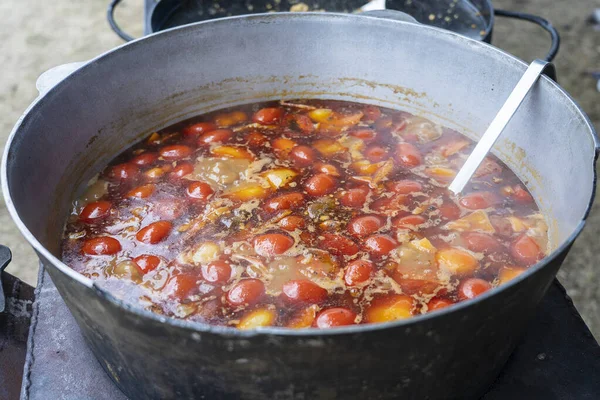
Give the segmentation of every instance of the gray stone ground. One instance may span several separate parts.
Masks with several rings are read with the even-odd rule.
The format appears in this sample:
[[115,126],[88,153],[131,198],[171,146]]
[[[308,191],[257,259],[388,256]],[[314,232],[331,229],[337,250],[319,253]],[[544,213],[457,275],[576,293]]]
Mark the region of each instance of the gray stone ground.
[[[105,7],[109,0],[11,0],[2,0],[0,4],[2,19],[0,26],[0,64],[3,68],[0,77],[0,150],[17,119],[36,95],[35,80],[40,73],[53,66],[74,61],[86,60],[122,43],[110,30],[105,20]],[[494,0],[495,7],[537,13],[554,22],[559,29],[563,39],[560,53],[556,60],[560,82],[584,108],[596,126],[600,128],[600,97],[590,71],[600,71],[600,31],[596,30],[586,21],[594,8],[600,8],[600,0]],[[587,228],[575,244],[559,275],[596,337],[600,337],[600,273],[596,264],[600,259],[600,201],[591,213]],[[548,42],[542,31],[528,24],[498,19],[494,36],[494,44],[528,61],[544,54]],[[35,285],[37,273],[37,262],[33,252],[22,238],[7,214],[4,204],[0,199],[0,243],[10,246],[15,258],[8,271]],[[138,37],[142,32],[142,0],[125,0],[117,16],[125,29]]]

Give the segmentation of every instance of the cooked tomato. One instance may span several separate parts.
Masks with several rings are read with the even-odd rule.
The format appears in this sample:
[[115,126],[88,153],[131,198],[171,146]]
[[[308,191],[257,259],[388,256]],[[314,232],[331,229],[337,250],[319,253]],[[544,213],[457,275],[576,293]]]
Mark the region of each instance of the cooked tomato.
[[161,241],[166,238],[169,234],[172,228],[172,224],[167,221],[160,221],[149,224],[145,227],[139,231],[136,235],[137,240],[144,243],[151,244],[155,244]]
[[110,202],[106,201],[98,201],[87,204],[83,209],[79,215],[80,220],[90,223],[107,217],[110,213],[111,208],[112,206]]
[[144,274],[151,271],[155,270],[159,266],[161,262],[160,258],[154,255],[142,255],[132,259],[137,265],[139,270]]
[[358,236],[364,236],[369,235],[375,232],[380,229],[383,225],[381,218],[373,215],[366,216],[362,216],[354,218],[348,225],[348,231],[352,234]]
[[315,324],[318,328],[329,328],[354,324],[356,317],[356,313],[346,308],[337,307],[339,308],[331,308],[324,310],[320,312],[316,319]]
[[388,235],[382,234],[377,235],[373,235],[366,239],[365,243],[365,247],[368,252],[375,256],[383,256],[389,253],[398,246],[398,243],[392,238]]
[[253,116],[253,121],[257,123],[267,125],[278,124],[283,116],[283,110],[280,108],[263,108],[256,112]]
[[230,279],[232,270],[230,265],[224,261],[215,261],[208,264],[202,266],[202,275],[204,279],[208,282],[215,283],[226,283]]
[[258,235],[254,240],[254,248],[257,254],[267,257],[281,254],[288,250],[288,249],[294,245],[294,241],[291,237],[286,234],[274,233]]
[[347,267],[344,275],[344,279],[347,285],[352,286],[364,283],[368,281],[374,272],[373,264],[369,261],[363,260],[357,260],[350,263]]
[[89,239],[84,242],[82,248],[83,253],[90,255],[112,255],[118,253],[121,249],[121,245],[119,241],[111,237],[98,237]]
[[245,279],[240,281],[231,288],[227,294],[227,301],[234,306],[246,306],[254,304],[259,301],[263,295],[264,297],[265,287],[262,281],[257,279]]
[[490,283],[482,279],[474,278],[470,278],[461,283],[458,290],[459,296],[462,300],[474,298],[491,289],[492,287]]
[[291,302],[297,303],[301,302],[306,303],[317,303],[323,301],[327,296],[327,291],[319,286],[315,283],[309,280],[295,280],[286,283],[283,287],[283,294],[284,298]]

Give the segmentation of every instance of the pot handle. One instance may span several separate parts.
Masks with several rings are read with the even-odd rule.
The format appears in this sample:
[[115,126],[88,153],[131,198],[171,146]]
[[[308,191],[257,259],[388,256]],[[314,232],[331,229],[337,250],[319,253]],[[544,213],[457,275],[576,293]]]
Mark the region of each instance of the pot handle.
[[550,50],[547,53],[544,60],[551,62],[555,57],[560,47],[560,35],[554,26],[547,20],[538,16],[526,13],[504,10],[498,9],[494,9],[494,15],[496,16],[520,20],[531,22],[539,26],[545,30],[550,34],[551,42]]
[[60,82],[72,73],[84,65],[87,62],[74,62],[70,63],[61,65],[52,68],[46,71],[39,76],[36,82],[36,87],[41,97],[43,95]]
[[0,314],[5,310],[6,304],[5,298],[2,285],[2,274],[4,270],[12,260],[12,254],[9,248],[3,245],[0,245]]
[[107,8],[107,19],[110,26],[113,31],[120,37],[127,42],[134,40],[134,38],[122,30],[118,25],[115,20],[114,15],[115,10],[117,6],[122,0],[111,0]]

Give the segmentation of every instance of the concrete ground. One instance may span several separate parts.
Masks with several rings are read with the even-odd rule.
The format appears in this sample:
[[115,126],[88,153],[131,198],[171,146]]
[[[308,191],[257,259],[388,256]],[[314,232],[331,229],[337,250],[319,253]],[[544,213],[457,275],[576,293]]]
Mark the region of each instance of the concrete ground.
[[[0,150],[18,117],[36,96],[35,82],[37,77],[48,68],[64,63],[87,60],[123,42],[110,29],[105,19],[105,10],[108,0],[52,0],[3,0],[0,4],[0,15],[4,16],[0,29],[0,64],[3,70],[0,79]],[[594,70],[600,73],[600,30],[596,30],[587,20],[594,9],[600,7],[600,0],[557,1],[553,0],[495,0],[494,4],[498,8],[536,13],[552,21],[562,34],[561,50],[556,60],[560,83],[581,105],[591,118],[596,127],[600,128],[600,94],[596,89],[596,83],[590,74]],[[579,310],[595,335],[600,339],[600,273],[596,264],[600,259],[600,202],[597,202],[589,218],[587,227],[572,249],[559,274],[560,280],[567,288]],[[494,44],[528,61],[543,56],[548,45],[547,38],[539,28],[528,24],[498,19],[494,35]],[[37,262],[34,253],[18,232],[7,213],[3,201],[0,199],[0,242],[10,247],[13,252],[13,261],[7,270],[31,284],[36,284]],[[142,33],[143,0],[125,0],[117,15],[124,28],[136,37]]]

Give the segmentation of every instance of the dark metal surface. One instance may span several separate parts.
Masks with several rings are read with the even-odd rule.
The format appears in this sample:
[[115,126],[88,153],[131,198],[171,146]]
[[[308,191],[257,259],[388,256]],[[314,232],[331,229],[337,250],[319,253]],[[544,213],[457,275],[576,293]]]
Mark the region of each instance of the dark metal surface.
[[3,290],[6,296],[6,312],[0,312],[0,400],[16,400],[19,396],[23,374],[23,368],[27,350],[27,339],[29,330],[32,305],[34,297],[34,289],[6,272],[1,273]]
[[[509,359],[501,374],[482,400],[560,400],[564,399],[595,400],[600,396],[600,348],[587,328],[560,284],[556,280],[544,298],[524,337]],[[42,271],[39,278],[39,287],[31,333],[28,361],[25,370],[25,378],[21,400],[79,400],[83,399],[106,400],[125,400],[126,396],[121,393],[104,372],[88,347],[75,322],[48,275]],[[207,399],[216,400],[220,397],[207,396]],[[160,360],[160,353],[155,357]]]
[[[274,14],[217,20],[165,32],[124,46],[85,65],[40,98],[19,121],[6,146],[1,179],[8,210],[27,239],[37,251],[100,364],[131,398],[335,398],[476,398],[496,379],[583,224],[594,193],[595,134],[586,116],[556,84],[544,76],[523,105],[523,111],[511,121],[512,128],[496,151],[529,185],[537,199],[552,200],[552,204],[539,203],[552,221],[558,245],[550,256],[514,280],[474,299],[438,312],[401,321],[317,331],[270,328],[251,332],[169,319],[121,303],[56,259],[63,221],[74,190],[104,166],[109,159],[145,133],[193,115],[228,105],[282,97],[315,97],[365,101],[410,110],[411,106],[462,126],[475,138],[498,108],[526,67],[519,61],[485,44],[439,29],[395,21],[330,13]],[[523,150],[527,157],[511,160],[515,147]],[[544,140],[522,132],[544,132]],[[81,107],[93,97],[95,107]],[[367,62],[356,63],[358,53]],[[315,43],[323,50],[315,54]]]

